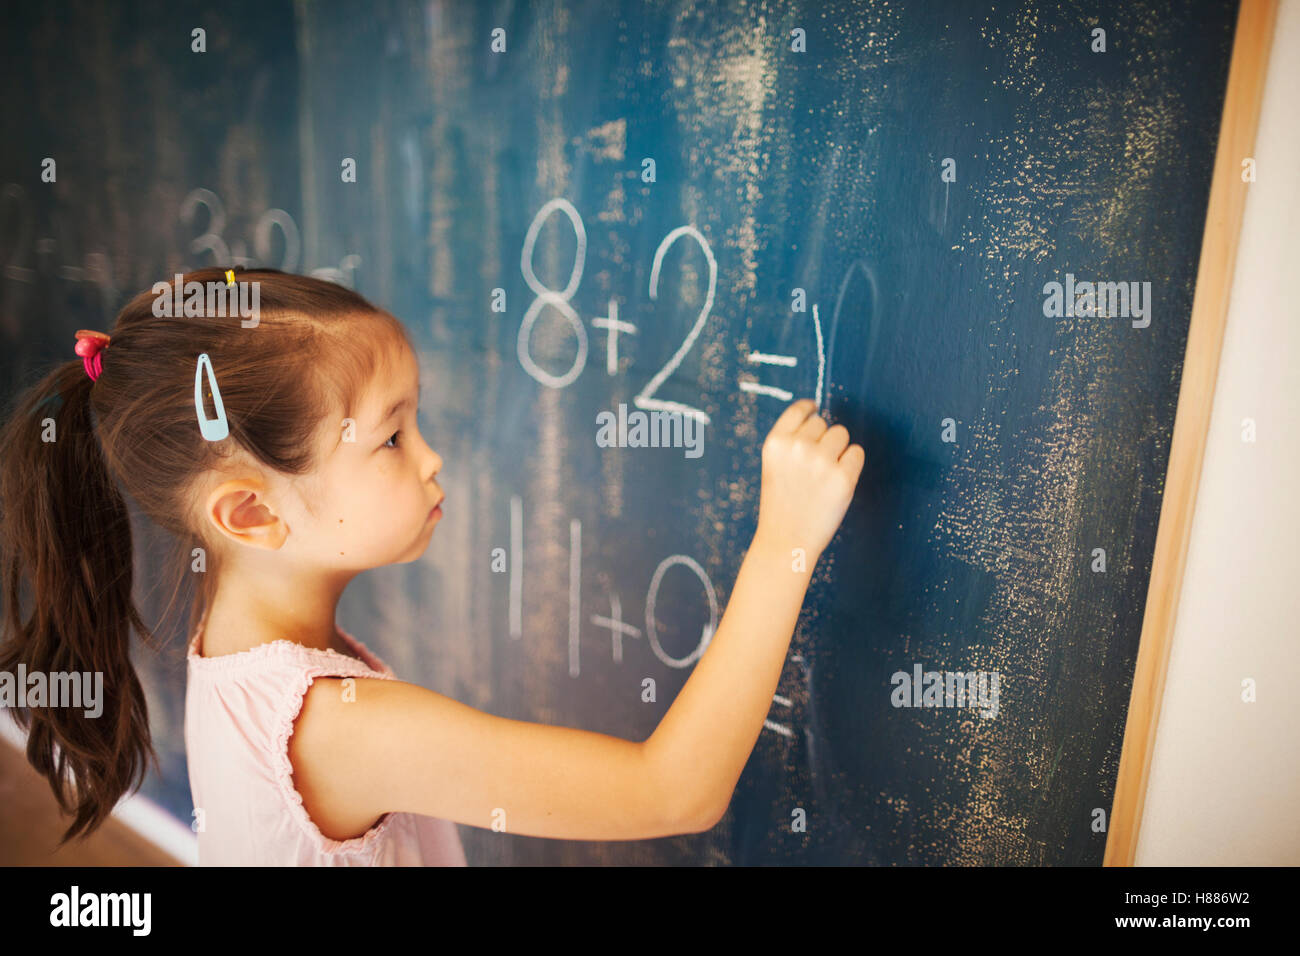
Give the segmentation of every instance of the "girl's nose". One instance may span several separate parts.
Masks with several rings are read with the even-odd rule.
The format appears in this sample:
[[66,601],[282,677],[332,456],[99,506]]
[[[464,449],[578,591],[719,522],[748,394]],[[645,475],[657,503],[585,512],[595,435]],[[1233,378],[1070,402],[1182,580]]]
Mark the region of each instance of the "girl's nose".
[[428,466],[430,475],[435,475],[441,470],[443,463],[441,458],[423,438],[421,434],[421,441],[426,447],[428,454]]

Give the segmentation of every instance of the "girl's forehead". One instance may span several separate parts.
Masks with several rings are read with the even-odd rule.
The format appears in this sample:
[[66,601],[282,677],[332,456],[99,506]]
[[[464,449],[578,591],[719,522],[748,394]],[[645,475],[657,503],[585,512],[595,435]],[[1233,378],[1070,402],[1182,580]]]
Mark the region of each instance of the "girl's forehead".
[[377,365],[377,373],[373,378],[371,384],[381,387],[394,387],[393,376],[405,376],[413,373],[418,375],[419,363],[413,349],[403,340],[399,339],[387,343],[382,347]]
[[[381,357],[363,392],[362,405],[379,406],[379,413],[390,406],[394,401],[407,395],[410,390],[418,386],[420,369],[418,359],[412,350],[404,344],[389,347]],[[370,407],[371,414],[376,412],[376,408]]]
[[[403,335],[393,333],[392,328],[365,328],[364,334],[373,335],[369,342],[370,354],[362,369],[355,367],[349,371],[361,371],[365,377],[348,384],[342,377],[327,388],[331,407],[321,425],[319,434],[320,450],[325,459],[343,450],[349,442],[364,442],[386,417],[385,413],[398,399],[412,394],[419,384],[419,359]],[[355,334],[363,334],[359,327]],[[340,369],[342,376],[349,374]]]
[[358,441],[362,432],[368,433],[381,425],[390,417],[395,405],[404,400],[414,399],[419,386],[419,362],[410,347],[390,347],[376,364],[374,371],[357,395],[351,418],[344,419],[340,409],[338,421],[355,426]]

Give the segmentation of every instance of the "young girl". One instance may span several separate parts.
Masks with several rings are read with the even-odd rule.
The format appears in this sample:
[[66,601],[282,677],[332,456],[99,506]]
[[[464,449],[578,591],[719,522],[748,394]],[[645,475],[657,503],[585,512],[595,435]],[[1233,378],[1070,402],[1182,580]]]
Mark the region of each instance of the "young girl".
[[[416,428],[420,386],[415,355],[401,322],[340,285],[270,270],[237,271],[236,281],[257,284],[258,315],[186,315],[160,307],[156,291],[139,294],[122,310],[111,333],[79,332],[75,355],[20,397],[0,436],[0,560],[6,617],[0,671],[102,672],[105,702],[98,720],[75,708],[31,707],[14,712],[29,733],[27,757],[48,779],[62,808],[76,817],[63,839],[95,830],[153,760],[145,698],[129,659],[130,629],[152,639],[133,604],[132,530],[119,485],[149,518],[176,536],[178,581],[199,570],[190,620],[185,737],[201,865],[464,865],[455,823],[563,839],[634,840],[707,830],[721,817],[768,713],[812,570],[846,513],[865,459],[842,425],[828,428],[810,400],[795,401],[778,419],[763,444],[759,521],[716,635],[656,730],[644,742],[496,717],[398,678],[363,643],[335,626],[336,605],[349,581],[363,570],[417,559],[437,533],[444,494],[436,479],[444,463]],[[187,283],[227,282],[222,269],[185,275]],[[195,387],[201,355],[207,355],[217,392],[206,372]],[[228,435],[210,428],[224,414]]]

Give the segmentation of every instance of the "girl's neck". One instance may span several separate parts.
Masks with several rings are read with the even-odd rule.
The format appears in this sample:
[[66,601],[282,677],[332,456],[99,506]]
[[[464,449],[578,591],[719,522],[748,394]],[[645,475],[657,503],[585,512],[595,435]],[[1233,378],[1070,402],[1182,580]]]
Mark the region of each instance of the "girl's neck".
[[317,649],[331,649],[350,653],[337,634],[335,611],[342,588],[282,588],[270,585],[264,580],[256,582],[226,573],[219,581],[214,597],[204,613],[202,656],[210,657],[239,652],[275,640],[287,640]]
[[326,636],[314,635],[309,637],[254,623],[245,618],[232,619],[228,616],[210,610],[203,618],[200,656],[207,658],[223,656],[248,650],[275,640],[287,640],[315,649],[330,649],[343,653],[352,653],[335,635],[334,627]]

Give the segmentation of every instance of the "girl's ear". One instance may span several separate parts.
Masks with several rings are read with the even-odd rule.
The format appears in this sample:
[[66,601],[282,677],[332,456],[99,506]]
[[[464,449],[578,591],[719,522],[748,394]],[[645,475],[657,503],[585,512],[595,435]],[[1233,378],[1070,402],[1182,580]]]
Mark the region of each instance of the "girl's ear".
[[223,482],[210,492],[201,517],[226,538],[237,544],[277,551],[288,537],[289,529],[286,522],[279,514],[266,485],[258,479],[231,479]]

